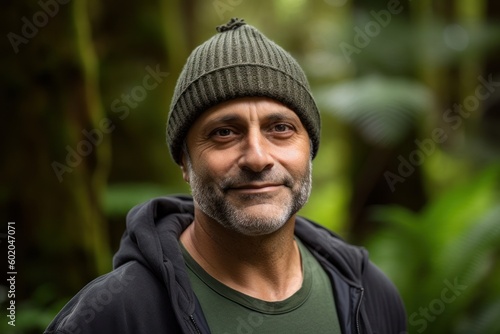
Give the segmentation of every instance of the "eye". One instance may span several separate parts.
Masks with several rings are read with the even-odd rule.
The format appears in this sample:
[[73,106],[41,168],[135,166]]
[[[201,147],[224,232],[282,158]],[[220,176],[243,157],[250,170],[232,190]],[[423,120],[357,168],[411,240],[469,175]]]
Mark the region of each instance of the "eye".
[[292,128],[291,126],[286,124],[281,123],[279,124],[274,125],[273,130],[277,132],[285,132],[291,130],[292,130]]
[[229,128],[219,128],[214,130],[210,133],[210,137],[228,137],[235,134],[235,132]]
[[228,136],[233,132],[229,129],[225,128],[221,129],[219,129],[215,131],[215,134],[223,137]]

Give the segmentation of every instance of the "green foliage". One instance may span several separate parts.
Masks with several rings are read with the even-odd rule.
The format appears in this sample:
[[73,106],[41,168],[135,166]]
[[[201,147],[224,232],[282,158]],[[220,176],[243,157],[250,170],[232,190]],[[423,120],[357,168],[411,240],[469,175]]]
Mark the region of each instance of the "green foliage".
[[53,318],[56,313],[57,313],[58,309],[44,309],[32,304],[25,304],[18,307],[16,316],[15,327],[7,324],[7,321],[2,321],[0,325],[0,332],[7,334],[18,334],[39,333],[44,330]]
[[6,334],[24,334],[39,333],[43,331],[52,320],[57,313],[67,301],[67,299],[63,299],[53,303],[53,298],[55,294],[55,287],[51,284],[43,284],[36,288],[30,300],[26,300],[16,304],[16,313],[15,326],[11,326],[6,322],[11,320],[7,317],[5,321],[0,322],[0,332]]
[[[390,276],[398,287],[405,302],[409,316],[410,332],[420,332],[424,330],[423,313],[428,308],[430,316],[425,326],[437,333],[457,333],[461,332],[474,333],[494,333],[497,317],[500,313],[497,302],[488,302],[492,295],[500,296],[499,282],[493,278],[495,268],[499,265],[500,237],[500,207],[498,203],[497,185],[500,178],[500,169],[496,165],[481,172],[474,178],[447,190],[417,214],[404,208],[395,206],[378,207],[373,210],[373,218],[384,224],[380,232],[372,236],[368,247],[373,260]],[[449,298],[442,298],[444,291],[450,283],[465,287],[451,302],[446,302]],[[483,307],[478,311],[474,306],[479,304]],[[478,331],[479,323],[486,331]]]
[[155,197],[166,196],[173,192],[168,188],[151,183],[119,183],[115,184],[111,184],[107,189],[103,201],[103,208],[108,217],[117,216],[125,216],[128,211],[133,207],[148,200]]
[[[352,191],[350,182],[345,171],[349,169],[350,164],[349,153],[349,146],[342,134],[340,128],[329,124],[327,119],[323,116],[323,124],[330,129],[328,136],[333,136],[336,138],[332,140],[327,140],[325,134],[322,139],[321,149],[318,155],[313,162],[313,188],[308,202],[300,212],[299,214],[321,224],[326,227],[344,235],[347,228],[347,224],[349,219],[348,204],[351,199]],[[343,159],[338,159],[340,155]]]
[[356,128],[367,142],[388,146],[392,146],[400,142],[424,112],[429,110],[432,106],[431,92],[427,88],[416,82],[405,79],[390,79],[377,76],[372,76],[345,82],[324,90],[317,96],[328,108],[324,111],[330,111],[343,122],[351,125]]

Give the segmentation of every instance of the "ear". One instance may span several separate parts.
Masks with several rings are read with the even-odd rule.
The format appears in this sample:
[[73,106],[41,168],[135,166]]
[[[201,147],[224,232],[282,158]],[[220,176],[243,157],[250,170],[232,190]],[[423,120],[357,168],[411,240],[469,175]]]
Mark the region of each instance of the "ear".
[[189,183],[189,172],[187,167],[187,162],[184,154],[182,154],[181,163],[180,167],[182,172],[182,176],[185,182]]
[[185,182],[189,183],[190,182],[189,179],[189,174],[186,168],[182,165],[181,164],[181,169],[183,178]]

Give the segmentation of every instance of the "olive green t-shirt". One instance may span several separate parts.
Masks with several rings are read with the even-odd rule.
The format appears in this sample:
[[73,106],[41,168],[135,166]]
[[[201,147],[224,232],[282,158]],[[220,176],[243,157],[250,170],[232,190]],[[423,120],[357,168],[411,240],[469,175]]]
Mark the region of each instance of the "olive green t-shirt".
[[301,288],[291,296],[283,301],[271,302],[260,300],[241,293],[223,284],[208,274],[190,255],[183,246],[183,255],[188,268],[188,272],[192,286],[199,300],[212,334],[230,334],[285,333],[289,334],[298,333],[312,333],[316,334],[329,333],[341,333],[340,329],[330,280],[321,266],[305,246],[297,239],[302,260],[303,282]]

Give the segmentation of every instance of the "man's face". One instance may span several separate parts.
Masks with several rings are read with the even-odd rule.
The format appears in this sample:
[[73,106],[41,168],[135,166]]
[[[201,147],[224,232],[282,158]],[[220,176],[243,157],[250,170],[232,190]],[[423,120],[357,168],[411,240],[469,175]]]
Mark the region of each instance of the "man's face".
[[283,104],[267,98],[241,98],[217,105],[201,115],[195,122],[189,131],[186,140],[189,154],[184,153],[183,162],[183,177],[190,183],[195,204],[195,215],[205,215],[229,229],[249,236],[269,234],[284,226],[307,201],[311,191],[311,160],[309,136],[297,115]]

